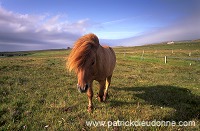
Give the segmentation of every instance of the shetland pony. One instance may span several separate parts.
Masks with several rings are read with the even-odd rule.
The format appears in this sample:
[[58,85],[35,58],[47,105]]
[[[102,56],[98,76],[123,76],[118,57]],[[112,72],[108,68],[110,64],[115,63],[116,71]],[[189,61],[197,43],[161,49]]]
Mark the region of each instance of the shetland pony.
[[81,93],[86,92],[87,92],[88,100],[89,100],[88,109],[89,112],[92,112],[93,108],[92,98],[93,96],[93,82],[94,80],[98,81],[100,86],[99,87],[98,100],[101,102],[105,101],[108,96],[108,89],[110,85],[113,72],[116,62],[116,58],[115,53],[111,47],[106,46],[102,46],[99,44],[99,40],[97,36],[93,34],[88,34],[84,36],[83,36],[76,41],[72,50],[68,57],[68,59],[67,63],[69,71],[70,71],[74,70],[78,78],[77,88]]

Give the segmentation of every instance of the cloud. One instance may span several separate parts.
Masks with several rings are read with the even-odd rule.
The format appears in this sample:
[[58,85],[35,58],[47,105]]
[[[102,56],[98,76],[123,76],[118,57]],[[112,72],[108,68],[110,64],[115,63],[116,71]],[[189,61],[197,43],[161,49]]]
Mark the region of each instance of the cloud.
[[72,45],[76,39],[86,32],[87,28],[91,27],[90,26],[89,19],[85,19],[81,20],[75,22],[63,21],[60,20],[62,16],[58,15],[50,17],[49,15],[39,15],[21,14],[10,11],[7,10],[0,6],[0,51],[4,51],[27,50],[47,49],[52,48],[65,48],[68,46],[72,46]]
[[[128,18],[124,18],[124,19],[111,20],[111,21],[103,22],[103,23],[101,23],[101,25],[110,25],[110,24],[120,23],[125,21],[128,20]],[[130,19],[130,18],[129,19]]]

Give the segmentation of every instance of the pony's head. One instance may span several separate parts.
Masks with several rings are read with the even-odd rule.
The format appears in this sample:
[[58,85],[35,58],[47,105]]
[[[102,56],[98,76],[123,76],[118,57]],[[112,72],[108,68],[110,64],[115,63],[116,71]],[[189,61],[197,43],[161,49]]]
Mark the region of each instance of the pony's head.
[[70,71],[73,70],[74,70],[77,75],[78,79],[77,87],[80,92],[86,92],[87,90],[91,85],[90,85],[94,79],[96,73],[97,65],[96,56],[97,56],[96,52],[99,46],[99,41],[96,35],[92,34],[88,34],[78,39],[73,48],[68,58],[68,67]]

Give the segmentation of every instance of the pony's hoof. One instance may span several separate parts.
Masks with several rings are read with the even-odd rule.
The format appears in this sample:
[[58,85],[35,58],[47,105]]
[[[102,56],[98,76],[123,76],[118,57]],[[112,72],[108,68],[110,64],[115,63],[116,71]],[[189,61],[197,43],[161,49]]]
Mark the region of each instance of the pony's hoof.
[[88,106],[87,112],[88,111],[90,113],[94,112],[93,111],[93,106]]
[[103,102],[103,96],[99,96],[98,92],[97,94],[97,98],[99,102]]
[[107,99],[105,95],[103,98],[104,103],[105,101],[106,103],[106,99]]
[[103,97],[98,96],[98,100],[99,102],[103,102]]
[[109,97],[108,94],[107,94],[103,96],[103,101],[106,102],[106,101]]

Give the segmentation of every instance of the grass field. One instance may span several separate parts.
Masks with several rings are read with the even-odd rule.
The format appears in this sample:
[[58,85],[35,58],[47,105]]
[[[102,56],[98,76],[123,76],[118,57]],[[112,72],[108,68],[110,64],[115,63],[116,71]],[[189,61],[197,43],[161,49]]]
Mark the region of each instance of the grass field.
[[[62,50],[38,51],[27,52],[28,55],[22,56],[4,57],[0,57],[0,130],[78,130],[116,130],[150,130],[154,131],[165,130],[200,130],[200,65],[200,61],[196,59],[200,57],[200,42],[186,42],[184,43],[176,43],[173,45],[167,45],[163,44],[134,47],[119,47],[114,49],[117,57],[117,64],[113,76],[111,86],[109,92],[110,97],[106,103],[99,103],[94,96],[93,100],[95,108],[92,114],[87,113],[87,95],[79,93],[76,88],[77,78],[73,73],[69,73],[65,68],[66,58],[70,51]],[[178,123],[180,121],[194,121],[196,126],[133,126],[117,125],[116,121],[174,121]],[[97,126],[93,125],[89,126],[88,121],[94,121],[99,122]],[[98,93],[97,82],[94,82],[94,93]],[[168,62],[164,64],[164,56],[168,56]],[[112,122],[113,126],[108,127],[108,122]],[[107,122],[105,126],[101,125],[103,121]]]

